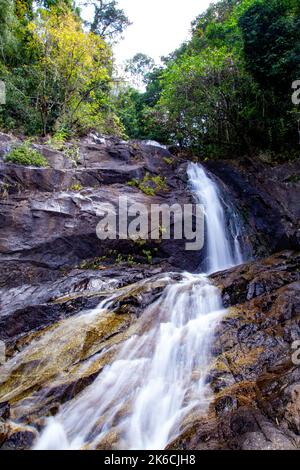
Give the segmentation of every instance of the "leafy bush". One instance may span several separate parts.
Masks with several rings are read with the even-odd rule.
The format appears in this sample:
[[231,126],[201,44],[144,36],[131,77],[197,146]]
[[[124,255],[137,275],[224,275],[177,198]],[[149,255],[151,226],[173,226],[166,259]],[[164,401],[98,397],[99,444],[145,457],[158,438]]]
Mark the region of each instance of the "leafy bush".
[[69,135],[68,131],[64,129],[61,129],[57,131],[48,139],[47,144],[52,148],[59,151],[63,150],[66,141],[69,136]]
[[149,196],[155,196],[158,192],[162,191],[167,192],[169,188],[168,187],[165,176],[164,178],[158,175],[156,176],[150,176],[148,172],[146,174],[142,180],[135,179],[129,182],[128,183],[129,186],[136,187],[140,189],[143,193]]
[[72,191],[80,192],[83,188],[81,184],[79,183],[74,183],[70,188],[71,192]]
[[35,150],[31,147],[29,142],[24,142],[24,143],[14,148],[10,151],[6,157],[6,161],[25,166],[45,167],[49,166],[47,161],[42,154]]

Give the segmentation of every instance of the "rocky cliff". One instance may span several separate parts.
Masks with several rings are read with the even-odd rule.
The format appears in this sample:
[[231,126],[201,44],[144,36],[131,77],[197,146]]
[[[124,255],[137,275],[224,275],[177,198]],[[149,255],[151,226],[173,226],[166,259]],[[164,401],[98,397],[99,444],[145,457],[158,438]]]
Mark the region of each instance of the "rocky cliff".
[[[138,142],[124,142],[114,138],[102,138],[92,134],[73,144],[66,144],[58,150],[43,142],[34,144],[49,162],[48,168],[34,168],[5,163],[5,157],[16,138],[1,134],[0,142],[0,339],[5,345],[5,362],[1,370],[0,387],[0,445],[2,449],[17,449],[30,447],[46,416],[55,414],[60,404],[70,400],[95,379],[104,366],[113,359],[115,347],[135,332],[144,308],[158,297],[167,283],[165,272],[172,272],[171,281],[180,279],[180,270],[198,270],[204,255],[185,251],[185,241],[163,240],[144,245],[130,241],[100,241],[95,234],[100,210],[104,202],[117,203],[119,195],[126,195],[129,201],[147,205],[191,201],[192,197],[187,188],[186,162],[159,146]],[[300,278],[299,270],[300,162],[271,167],[260,162],[246,159],[240,163],[218,161],[205,164],[223,188],[224,199],[233,200],[243,218],[245,227],[244,243],[251,248],[252,262],[212,276],[211,280],[221,289],[224,305],[230,310],[217,329],[209,379],[214,398],[206,415],[188,417],[182,425],[180,436],[169,447],[180,449],[281,449],[300,448],[300,368],[292,360],[292,344],[300,338]],[[115,301],[111,312],[90,324],[81,324],[76,313],[93,308],[114,292]],[[49,364],[46,360],[49,353],[57,358]],[[91,363],[89,359],[101,352],[100,358]],[[113,440],[105,444],[111,449]]]

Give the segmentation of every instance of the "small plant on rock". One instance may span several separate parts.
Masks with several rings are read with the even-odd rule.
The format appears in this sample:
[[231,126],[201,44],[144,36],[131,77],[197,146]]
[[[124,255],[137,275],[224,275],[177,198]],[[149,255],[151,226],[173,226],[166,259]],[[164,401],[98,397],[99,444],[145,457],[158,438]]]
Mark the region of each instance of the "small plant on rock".
[[156,192],[162,191],[167,192],[169,189],[167,183],[166,178],[159,176],[160,175],[154,176],[150,176],[148,172],[146,174],[142,180],[135,179],[129,182],[128,185],[130,186],[139,188],[143,193],[149,196],[154,196],[158,193]]
[[79,183],[74,183],[70,188],[71,192],[72,191],[80,192],[83,188],[81,184]]
[[69,147],[66,147],[64,151],[63,152],[66,158],[67,158],[71,161],[74,168],[76,168],[80,160],[80,150],[78,146],[77,145],[73,145]]
[[64,146],[66,141],[69,136],[69,134],[66,130],[62,129],[60,129],[54,133],[52,137],[49,138],[48,142],[47,142],[49,146],[55,150],[63,150]]
[[48,163],[44,156],[40,153],[31,147],[30,142],[26,141],[18,146],[13,148],[6,156],[6,161],[20,165],[27,166],[43,167],[47,167]]

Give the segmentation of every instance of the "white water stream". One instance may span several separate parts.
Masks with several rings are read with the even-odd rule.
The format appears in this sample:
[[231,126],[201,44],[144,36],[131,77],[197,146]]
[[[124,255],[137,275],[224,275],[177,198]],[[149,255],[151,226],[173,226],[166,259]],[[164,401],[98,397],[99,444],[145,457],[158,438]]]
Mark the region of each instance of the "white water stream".
[[[184,273],[180,282],[170,284],[164,291],[161,297],[144,311],[139,332],[126,340],[112,364],[105,367],[96,380],[75,398],[61,407],[55,418],[51,418],[35,445],[35,449],[77,449],[82,447],[88,442],[93,442],[93,447],[103,444],[120,449],[164,449],[168,443],[177,436],[184,421],[190,413],[200,413],[206,409],[210,399],[210,390],[206,383],[207,372],[211,357],[210,353],[216,327],[224,315],[220,293],[217,288],[211,285],[206,275]],[[207,274],[242,263],[241,251],[237,238],[230,235],[230,230],[226,227],[224,211],[217,185],[206,174],[200,165],[190,164],[188,172],[191,187],[196,197],[205,207],[206,231]],[[97,312],[101,312],[98,306]]]

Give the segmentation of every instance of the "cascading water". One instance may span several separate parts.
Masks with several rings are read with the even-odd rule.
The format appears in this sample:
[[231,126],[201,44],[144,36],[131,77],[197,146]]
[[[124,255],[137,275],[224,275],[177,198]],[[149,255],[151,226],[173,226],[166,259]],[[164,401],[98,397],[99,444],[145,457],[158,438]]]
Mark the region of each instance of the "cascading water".
[[207,255],[206,272],[207,274],[226,269],[243,262],[240,246],[238,239],[238,230],[240,230],[234,213],[232,224],[232,233],[226,225],[226,221],[223,207],[221,201],[221,196],[217,184],[209,178],[202,167],[196,164],[190,164],[188,168],[188,175],[191,188],[199,202],[203,204],[204,208],[206,225],[206,233],[205,242]]
[[[217,288],[211,285],[206,275],[183,273],[181,281],[167,287],[160,298],[144,311],[135,334],[126,340],[112,363],[104,368],[95,381],[75,398],[61,407],[56,417],[51,419],[35,445],[35,449],[73,449],[85,447],[94,448],[108,447],[123,449],[162,449],[177,436],[184,421],[192,413],[200,413],[205,411],[210,399],[210,390],[206,383],[207,372],[210,362],[210,352],[216,326],[224,315],[220,293]],[[190,164],[188,171],[190,183],[196,197],[205,207],[206,227],[207,273],[228,268],[242,261],[236,229],[231,240],[230,233],[226,228],[224,211],[216,184],[209,178],[201,167],[195,164]]]

